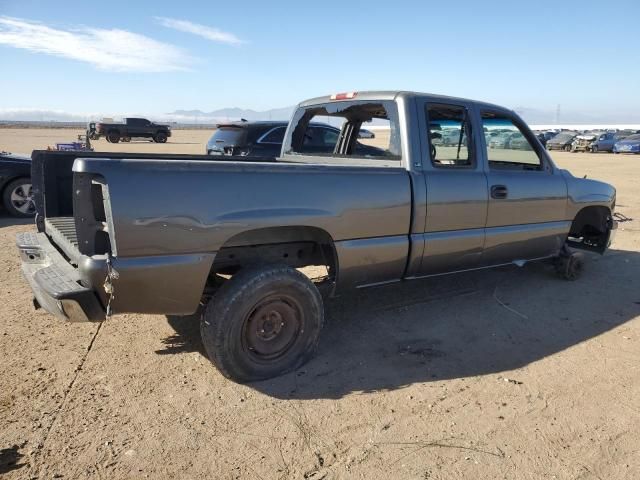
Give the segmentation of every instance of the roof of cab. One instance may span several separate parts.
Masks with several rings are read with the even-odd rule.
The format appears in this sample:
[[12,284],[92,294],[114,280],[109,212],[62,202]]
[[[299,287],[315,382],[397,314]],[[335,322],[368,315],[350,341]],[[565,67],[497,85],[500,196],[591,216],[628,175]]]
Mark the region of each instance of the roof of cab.
[[297,107],[305,107],[318,104],[334,102],[346,101],[344,102],[375,100],[382,101],[386,100],[393,101],[400,97],[404,98],[425,97],[438,102],[445,102],[450,101],[470,103],[493,109],[511,111],[510,109],[497,105],[485,102],[463,98],[427,93],[411,91],[392,90],[390,91],[357,91],[355,97],[337,100],[333,99],[331,95],[317,97],[306,100],[300,103]]

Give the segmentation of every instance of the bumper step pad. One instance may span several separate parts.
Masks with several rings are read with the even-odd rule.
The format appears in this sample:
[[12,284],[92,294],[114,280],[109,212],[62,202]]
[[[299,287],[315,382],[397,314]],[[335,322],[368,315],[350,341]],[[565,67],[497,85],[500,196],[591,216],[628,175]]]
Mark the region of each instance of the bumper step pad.
[[80,284],[78,272],[55,248],[44,233],[27,232],[16,235],[16,241],[22,260],[22,270],[32,289],[35,299],[34,304],[43,308],[54,315],[73,321],[100,321],[105,319],[104,309],[94,291]]
[[35,281],[46,291],[52,296],[57,299],[69,297],[84,291],[89,292],[90,290],[80,285],[59,267],[55,265],[51,265],[38,270],[35,274]]

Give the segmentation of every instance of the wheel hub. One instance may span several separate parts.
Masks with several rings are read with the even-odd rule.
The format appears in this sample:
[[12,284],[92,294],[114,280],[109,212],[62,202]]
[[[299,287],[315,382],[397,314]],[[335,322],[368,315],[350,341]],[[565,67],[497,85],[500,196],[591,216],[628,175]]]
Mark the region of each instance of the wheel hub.
[[33,201],[32,184],[23,184],[14,189],[11,193],[10,197],[13,205],[15,209],[25,214],[33,212],[35,210],[35,206]]
[[294,299],[277,296],[273,296],[263,300],[250,312],[245,322],[245,331],[244,335],[247,348],[255,356],[263,360],[275,359],[285,353],[295,341],[300,331],[302,321],[301,310]]

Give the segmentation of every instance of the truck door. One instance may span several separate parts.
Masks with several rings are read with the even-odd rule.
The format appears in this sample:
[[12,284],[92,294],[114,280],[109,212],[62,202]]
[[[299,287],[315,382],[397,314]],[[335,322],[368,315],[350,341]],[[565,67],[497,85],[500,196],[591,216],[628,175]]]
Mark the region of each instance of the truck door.
[[486,176],[477,150],[479,130],[473,123],[472,106],[461,102],[436,103],[425,100],[422,104],[418,103],[418,114],[422,124],[421,139],[428,148],[423,148],[423,164],[427,201],[423,254],[418,276],[427,276],[446,272],[470,269],[479,266],[484,242],[484,231],[487,215],[488,190]]
[[482,265],[495,265],[522,259],[533,259],[551,255],[561,247],[569,230],[570,222],[566,221],[567,201],[567,189],[565,180],[547,159],[540,144],[534,138],[530,130],[514,115],[502,111],[480,110],[480,118],[484,132],[502,131],[509,132],[520,140],[503,146],[487,147],[486,141],[483,150],[486,163],[489,194],[485,244]]

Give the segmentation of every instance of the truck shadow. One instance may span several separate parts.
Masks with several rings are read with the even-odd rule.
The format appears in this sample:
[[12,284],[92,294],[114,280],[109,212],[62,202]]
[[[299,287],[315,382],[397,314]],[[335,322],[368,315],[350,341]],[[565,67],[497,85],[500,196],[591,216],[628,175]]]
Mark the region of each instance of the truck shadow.
[[[326,301],[326,320],[317,355],[297,371],[275,379],[251,384],[252,388],[274,397],[293,399],[340,398],[351,393],[395,390],[414,383],[500,373],[519,368],[606,332],[640,315],[640,291],[637,284],[637,273],[640,269],[640,252],[611,250],[605,256],[587,255],[585,271],[581,279],[571,282],[559,279],[549,264],[537,263],[520,268],[512,267],[439,277],[363,291]],[[202,351],[197,322],[168,319],[176,331],[174,351]]]
[[11,447],[0,449],[0,475],[10,472],[10,471],[19,469],[24,467],[26,464],[19,463],[24,455],[20,453],[18,444]]

